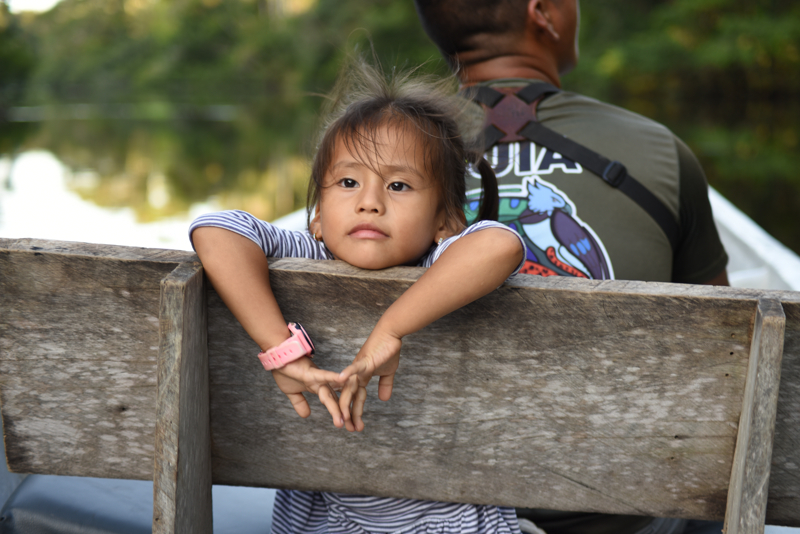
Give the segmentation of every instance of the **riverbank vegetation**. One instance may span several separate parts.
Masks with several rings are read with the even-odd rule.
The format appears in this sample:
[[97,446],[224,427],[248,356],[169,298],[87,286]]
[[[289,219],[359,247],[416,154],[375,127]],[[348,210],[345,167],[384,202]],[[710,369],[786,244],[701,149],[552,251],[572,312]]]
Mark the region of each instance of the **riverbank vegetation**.
[[[420,27],[411,0],[64,0],[47,13],[12,15],[0,0],[0,111],[10,122],[1,123],[0,148],[5,154],[31,145],[46,146],[73,169],[94,169],[102,185],[85,191],[100,203],[135,205],[145,220],[174,212],[211,195],[237,202],[280,190],[280,200],[254,207],[265,217],[274,217],[303,204],[304,167],[300,164],[322,98],[314,96],[330,89],[344,54],[356,46],[366,48],[371,40],[384,66],[424,64],[423,69],[446,74],[446,67]],[[665,123],[688,142],[703,163],[711,184],[786,244],[800,252],[800,240],[793,217],[800,209],[798,138],[800,134],[800,4],[786,0],[607,0],[582,3],[581,59],[578,68],[562,80],[566,88],[626,107]],[[171,201],[152,203],[147,191],[154,179],[166,183]],[[127,195],[111,194],[126,180]],[[263,185],[264,179],[277,180],[283,185]]]

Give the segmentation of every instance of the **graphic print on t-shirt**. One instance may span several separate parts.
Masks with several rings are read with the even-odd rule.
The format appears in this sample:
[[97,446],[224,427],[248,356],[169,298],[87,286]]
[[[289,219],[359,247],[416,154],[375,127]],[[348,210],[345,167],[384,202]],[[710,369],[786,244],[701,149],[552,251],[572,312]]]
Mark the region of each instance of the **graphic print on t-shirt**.
[[[567,174],[579,174],[584,171],[580,165],[544,147],[539,148],[530,141],[495,145],[486,155],[487,160],[495,170],[499,181],[505,177],[505,184],[499,186],[500,201],[498,221],[516,230],[522,236],[527,248],[526,262],[520,272],[545,276],[561,275],[597,279],[614,279],[613,269],[604,245],[592,228],[578,217],[575,204],[566,194],[540,176],[550,174],[557,169]],[[481,189],[474,189],[467,192],[467,204],[465,210],[468,221],[473,221],[477,216]],[[470,169],[471,176],[479,178],[477,171]],[[514,177],[519,178],[519,183],[508,184]]]

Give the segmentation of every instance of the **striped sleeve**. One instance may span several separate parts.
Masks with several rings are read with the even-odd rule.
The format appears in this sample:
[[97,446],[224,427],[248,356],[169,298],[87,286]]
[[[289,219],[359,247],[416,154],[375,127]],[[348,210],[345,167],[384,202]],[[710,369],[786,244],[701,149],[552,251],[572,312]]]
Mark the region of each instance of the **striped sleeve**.
[[[463,236],[489,228],[498,228],[513,233],[520,242],[521,250],[525,251],[525,244],[520,235],[513,229],[501,223],[494,221],[483,220],[475,223],[469,226],[459,234],[446,239],[439,245],[434,248],[425,256],[421,260],[420,265],[426,267],[430,267],[443,253],[450,245]],[[523,258],[509,278],[517,274],[524,264],[525,260],[525,256],[523,253]]]
[[189,236],[191,242],[193,231],[200,227],[219,227],[239,234],[249,239],[258,245],[267,257],[298,257],[322,260],[334,259],[322,242],[317,242],[308,232],[290,231],[279,228],[248,213],[238,210],[231,210],[200,215],[189,227]]

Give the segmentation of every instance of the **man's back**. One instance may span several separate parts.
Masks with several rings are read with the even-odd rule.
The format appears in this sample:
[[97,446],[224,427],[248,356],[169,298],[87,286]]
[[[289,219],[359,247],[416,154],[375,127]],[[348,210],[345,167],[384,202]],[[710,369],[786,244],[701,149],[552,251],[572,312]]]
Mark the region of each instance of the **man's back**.
[[[525,234],[529,250],[527,272],[534,274],[583,276],[599,279],[628,279],[727,284],[725,269],[727,260],[711,216],[706,183],[702,170],[691,152],[663,126],[635,114],[585,97],[561,92],[546,98],[537,109],[540,123],[612,161],[620,161],[647,191],[659,199],[677,227],[678,239],[673,247],[654,219],[621,192],[553,150],[543,150],[529,142],[504,139],[488,154],[502,184],[501,220]],[[575,66],[578,55],[579,4],[577,0],[506,0],[490,4],[479,0],[414,0],[423,26],[466,87],[493,85],[521,85],[540,80],[560,87],[560,76]]]
[[[501,191],[500,220],[520,231],[528,246],[527,272],[537,274],[668,281],[727,285],[727,258],[712,219],[704,173],[689,150],[663,126],[635,114],[577,95],[562,92],[546,98],[538,108],[537,119],[544,125],[612,161],[619,161],[644,188],[657,197],[678,225],[678,239],[674,248],[656,221],[626,196],[596,175],[563,158],[553,150],[544,150],[526,140],[501,142],[487,154],[498,174]],[[560,77],[577,64],[580,12],[577,0],[414,0],[422,24],[465,87],[508,84],[515,78],[519,85],[541,80],[560,88]],[[721,524],[690,525],[678,520],[547,511],[518,511],[519,517],[530,517],[550,534],[663,534],[720,532]]]
[[[545,99],[537,108],[537,116],[542,124],[574,141],[626,166],[629,173],[660,200],[679,224],[679,238],[674,254],[668,238],[653,218],[631,199],[579,164],[561,156],[558,152],[524,139],[496,144],[487,155],[497,174],[501,189],[500,221],[515,227],[525,238],[529,251],[526,272],[544,275],[567,275],[599,279],[620,279],[704,283],[723,270],[727,259],[712,222],[705,180],[701,168],[689,150],[664,126],[634,113],[574,93],[560,92]],[[488,81],[491,87],[523,87],[533,80],[511,80]],[[477,198],[479,180],[468,181],[468,189]],[[512,95],[513,105],[522,106],[522,102]]]

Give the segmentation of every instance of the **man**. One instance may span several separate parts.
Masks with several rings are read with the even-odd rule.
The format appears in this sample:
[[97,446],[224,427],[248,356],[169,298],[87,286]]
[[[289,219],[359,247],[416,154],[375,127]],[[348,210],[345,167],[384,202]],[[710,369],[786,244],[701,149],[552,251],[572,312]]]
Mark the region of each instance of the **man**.
[[[704,173],[690,150],[662,125],[630,112],[572,93],[560,92],[544,98],[538,105],[504,94],[536,82],[546,82],[560,88],[560,76],[575,67],[578,55],[579,6],[577,0],[502,0],[496,3],[479,0],[414,0],[424,28],[453,67],[465,88],[491,87],[503,92],[491,91],[503,99],[486,107],[490,117],[523,117],[515,124],[499,124],[499,141],[486,155],[497,171],[501,190],[500,220],[516,228],[527,241],[529,262],[524,272],[546,275],[568,275],[599,279],[622,279],[727,285],[726,256],[712,219]],[[534,142],[523,132],[516,132],[526,121],[535,115],[542,125],[599,155],[602,161],[619,162],[627,169],[625,186],[614,187],[591,171],[585,160],[574,160],[540,142]],[[636,187],[645,201],[624,191]],[[477,179],[467,183],[477,198]]]
[[[526,271],[532,274],[727,285],[727,257],[713,223],[704,173],[690,150],[664,126],[629,112],[574,93],[556,92],[561,76],[575,67],[578,57],[579,0],[414,0],[423,27],[455,71],[467,93],[483,105],[488,117],[487,137],[495,143],[486,153],[498,176],[501,198],[499,219],[520,232],[528,245]],[[722,524],[627,516],[570,513],[540,510],[517,510],[520,517],[531,519],[549,534],[663,534],[720,532]],[[530,119],[557,133],[540,139],[535,128],[524,127]],[[580,149],[557,139],[551,147],[541,139],[565,136],[579,145]],[[477,180],[468,180],[476,206],[479,195]],[[543,81],[554,86],[551,91],[541,91]],[[518,96],[533,88],[530,98]],[[575,152],[575,159],[562,155]]]

